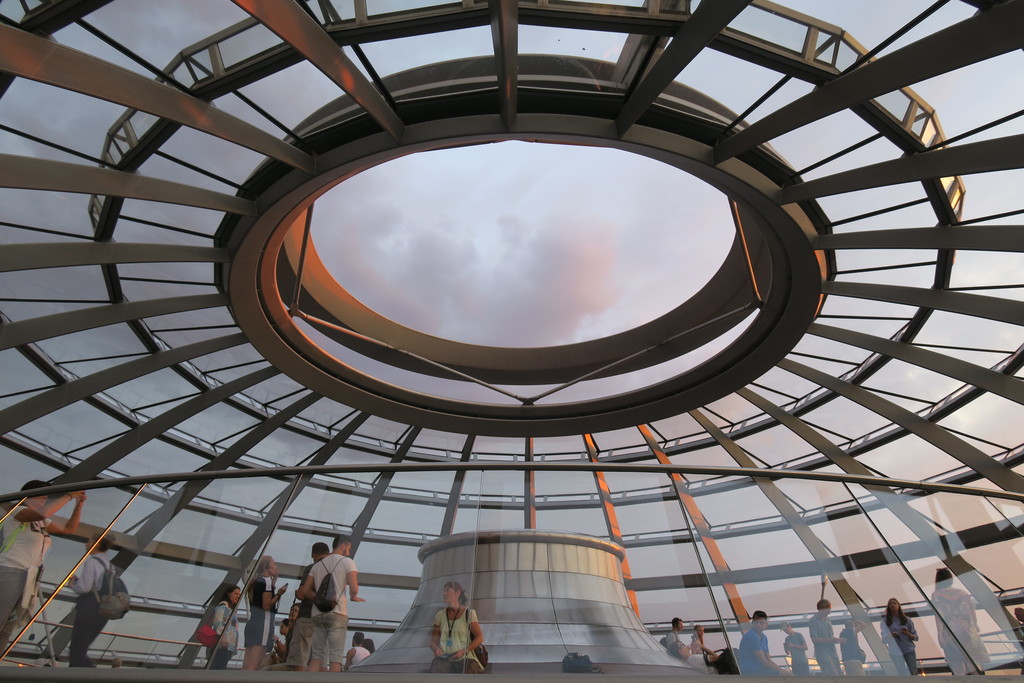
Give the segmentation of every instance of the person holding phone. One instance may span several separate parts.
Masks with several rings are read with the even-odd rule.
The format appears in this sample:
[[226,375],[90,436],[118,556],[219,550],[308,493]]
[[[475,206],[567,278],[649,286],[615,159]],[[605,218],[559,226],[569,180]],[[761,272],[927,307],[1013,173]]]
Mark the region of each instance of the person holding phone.
[[919,638],[913,620],[906,616],[899,601],[895,598],[890,598],[880,626],[881,636],[898,671],[903,675],[918,675],[916,652],[916,643]]
[[254,578],[250,583],[246,591],[250,607],[250,617],[245,627],[245,649],[242,670],[257,670],[261,668],[268,649],[273,646],[274,634],[274,623],[277,604],[288,588],[287,584],[277,588],[278,569],[274,558],[265,554],[258,560]]

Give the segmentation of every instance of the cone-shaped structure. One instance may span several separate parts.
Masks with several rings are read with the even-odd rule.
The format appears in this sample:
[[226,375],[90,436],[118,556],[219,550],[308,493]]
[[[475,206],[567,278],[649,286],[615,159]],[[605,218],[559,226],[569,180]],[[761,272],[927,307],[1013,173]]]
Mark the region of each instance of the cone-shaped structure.
[[431,656],[428,644],[436,613],[444,607],[441,597],[444,583],[455,580],[464,586],[479,617],[493,671],[538,672],[559,671],[563,657],[571,651],[586,654],[605,671],[614,671],[619,667],[632,672],[675,674],[699,673],[667,655],[660,643],[647,631],[630,605],[622,574],[623,548],[615,543],[585,535],[534,530],[470,532],[439,538],[424,545],[417,554],[423,565],[421,584],[413,605],[394,635],[375,654],[357,667],[360,671],[422,671],[428,666]]

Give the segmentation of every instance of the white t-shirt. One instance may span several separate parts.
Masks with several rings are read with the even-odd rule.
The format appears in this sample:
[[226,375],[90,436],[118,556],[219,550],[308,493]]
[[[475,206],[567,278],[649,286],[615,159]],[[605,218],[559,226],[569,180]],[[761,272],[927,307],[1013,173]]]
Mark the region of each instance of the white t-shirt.
[[103,554],[92,554],[85,560],[76,572],[74,580],[70,585],[71,589],[76,593],[81,595],[101,590],[106,571],[110,564],[109,559]]
[[[337,555],[332,553],[314,564],[310,572],[313,582],[314,592],[318,589],[329,571],[333,575],[338,593],[338,601],[333,612],[342,615],[347,615],[347,601],[345,592],[347,584],[347,573],[357,571],[354,561],[350,558]],[[314,615],[327,613],[318,609],[314,604]]]
[[52,542],[47,529],[50,523],[49,519],[23,523],[17,520],[16,516],[23,510],[32,509],[25,506],[21,506],[10,514],[3,524],[3,547],[11,544],[4,552],[0,553],[0,566],[9,567],[26,570],[30,568],[40,566]]

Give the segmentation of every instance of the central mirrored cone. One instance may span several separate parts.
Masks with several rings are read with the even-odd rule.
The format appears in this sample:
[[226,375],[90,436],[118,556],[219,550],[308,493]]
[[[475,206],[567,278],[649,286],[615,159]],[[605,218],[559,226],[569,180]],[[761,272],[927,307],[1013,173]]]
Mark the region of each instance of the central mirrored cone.
[[436,613],[445,608],[442,593],[445,584],[451,580],[463,585],[471,608],[477,611],[493,673],[533,673],[560,672],[562,659],[571,651],[586,655],[605,672],[685,675],[702,673],[669,656],[656,638],[649,633],[632,607],[623,581],[622,562],[625,550],[615,543],[584,535],[532,530],[469,532],[439,538],[424,545],[417,554],[423,565],[421,583],[411,609],[389,641],[353,670],[376,672],[422,672],[429,668],[432,656],[429,643]]

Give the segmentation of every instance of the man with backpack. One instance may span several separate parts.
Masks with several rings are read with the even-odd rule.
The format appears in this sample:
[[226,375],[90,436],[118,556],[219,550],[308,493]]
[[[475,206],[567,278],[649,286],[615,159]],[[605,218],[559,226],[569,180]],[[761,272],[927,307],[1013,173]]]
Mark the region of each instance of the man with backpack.
[[111,568],[110,561],[106,554],[112,545],[109,539],[93,537],[91,541],[92,551],[76,572],[69,586],[77,594],[69,654],[69,667],[90,667],[95,666],[88,656],[88,648],[103,629],[109,619],[100,613],[99,593],[103,589],[107,571]]
[[[304,671],[310,658],[312,642],[313,628],[312,616],[313,612],[313,598],[302,599],[298,606],[298,613],[290,632],[291,641],[289,645],[286,663],[291,671]],[[296,590],[297,597],[306,579],[310,574],[313,567],[331,552],[326,543],[318,542],[313,544],[311,551],[312,564],[305,566],[299,582],[299,586]]]
[[296,592],[298,599],[313,599],[312,620],[313,624],[312,657],[309,664],[309,671],[321,671],[325,665],[330,672],[341,672],[344,661],[346,648],[346,633],[348,620],[345,588],[348,587],[349,599],[353,602],[365,601],[358,596],[358,574],[354,561],[348,557],[352,544],[348,536],[340,535],[334,538],[333,552],[314,564],[309,574]]

